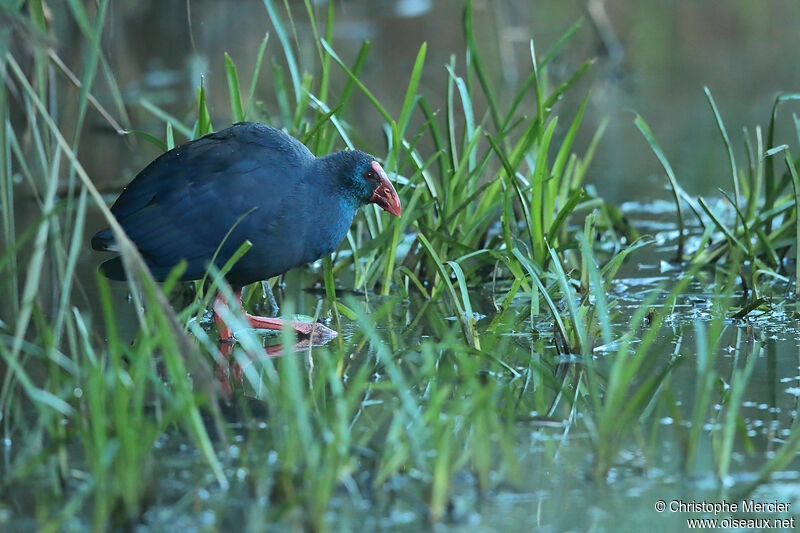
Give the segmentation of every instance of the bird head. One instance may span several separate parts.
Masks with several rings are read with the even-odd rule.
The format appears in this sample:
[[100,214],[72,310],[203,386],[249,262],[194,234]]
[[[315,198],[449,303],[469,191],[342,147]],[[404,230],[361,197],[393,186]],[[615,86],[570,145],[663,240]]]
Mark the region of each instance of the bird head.
[[353,158],[355,164],[349,165],[350,171],[346,173],[347,187],[356,198],[360,204],[373,203],[395,216],[401,216],[401,204],[396,191],[380,164],[371,155],[358,151],[339,152]]
[[380,164],[375,160],[371,158],[367,168],[362,169],[361,179],[365,181],[373,191],[368,201],[370,203],[375,203],[383,209],[396,216],[400,216],[401,212],[401,205],[396,191]]

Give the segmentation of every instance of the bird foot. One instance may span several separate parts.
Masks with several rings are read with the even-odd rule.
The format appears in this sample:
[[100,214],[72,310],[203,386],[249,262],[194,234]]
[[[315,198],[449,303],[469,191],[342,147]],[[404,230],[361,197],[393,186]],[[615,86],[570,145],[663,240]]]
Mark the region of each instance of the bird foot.
[[258,329],[282,330],[288,327],[292,329],[299,335],[316,337],[317,336],[330,339],[335,338],[339,333],[319,323],[300,321],[287,320],[267,317],[256,316],[245,313],[245,316],[252,327]]
[[[245,318],[252,327],[257,329],[282,330],[288,327],[295,331],[298,334],[304,336],[310,336],[312,344],[323,344],[338,336],[337,332],[319,323],[287,320],[275,318],[258,316],[245,313]],[[222,342],[232,342],[233,338],[233,334],[231,329],[224,321],[221,317],[219,311],[221,307],[228,305],[219,293],[213,306],[215,319]],[[236,291],[235,295],[237,299],[240,299],[240,292]]]

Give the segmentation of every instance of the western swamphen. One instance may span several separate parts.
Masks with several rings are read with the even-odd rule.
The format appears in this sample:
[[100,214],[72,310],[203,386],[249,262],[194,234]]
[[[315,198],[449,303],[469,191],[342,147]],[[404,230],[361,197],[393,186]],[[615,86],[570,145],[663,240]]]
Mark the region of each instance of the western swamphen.
[[[244,122],[186,143],[162,154],[137,175],[110,209],[140,252],[155,278],[161,280],[183,259],[187,264],[182,280],[201,279],[212,260],[217,267],[224,265],[246,239],[253,245],[226,275],[239,301],[242,286],[282,274],[295,267],[312,262],[334,251],[345,237],[358,207],[373,202],[393,215],[400,216],[401,207],[397,193],[379,163],[371,155],[355,150],[316,157],[298,140],[279,130],[263,124]],[[117,251],[111,229],[98,231],[91,242],[93,248],[102,251]],[[111,279],[125,280],[121,258],[116,257],[100,265],[102,272]],[[253,328],[280,329],[287,325],[284,320],[246,315]],[[230,339],[231,331],[221,320],[217,311],[224,302],[219,295],[215,304],[215,317],[223,339]],[[324,326],[294,321],[289,325],[299,333],[309,334]]]

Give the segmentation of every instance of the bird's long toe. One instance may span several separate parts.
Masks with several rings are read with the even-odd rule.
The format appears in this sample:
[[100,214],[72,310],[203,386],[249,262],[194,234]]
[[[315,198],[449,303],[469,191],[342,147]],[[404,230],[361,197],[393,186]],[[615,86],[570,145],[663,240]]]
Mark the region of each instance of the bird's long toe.
[[323,344],[338,336],[337,331],[331,329],[320,323],[297,321],[293,321],[292,326],[293,330],[300,335],[312,337],[312,344]]
[[312,336],[312,344],[324,344],[337,337],[338,333],[337,331],[327,327],[320,323],[315,323]]

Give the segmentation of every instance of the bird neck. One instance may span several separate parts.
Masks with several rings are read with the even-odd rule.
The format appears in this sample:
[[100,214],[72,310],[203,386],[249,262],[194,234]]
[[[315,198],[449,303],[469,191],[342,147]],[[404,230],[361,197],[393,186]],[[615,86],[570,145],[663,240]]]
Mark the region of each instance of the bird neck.
[[309,167],[306,174],[308,182],[324,193],[337,196],[345,210],[353,213],[364,204],[363,198],[363,192],[356,187],[353,178],[359,155],[365,154],[355,151],[341,151],[316,158]]

